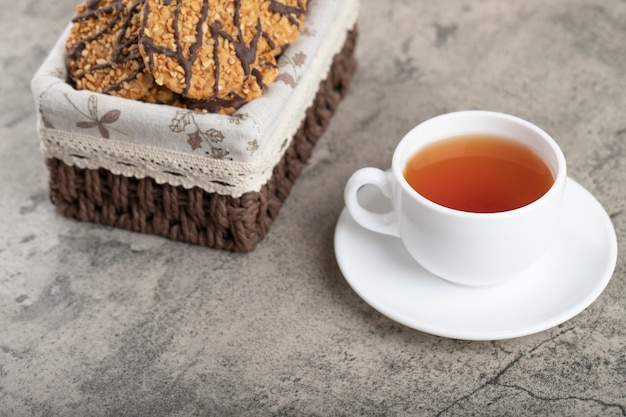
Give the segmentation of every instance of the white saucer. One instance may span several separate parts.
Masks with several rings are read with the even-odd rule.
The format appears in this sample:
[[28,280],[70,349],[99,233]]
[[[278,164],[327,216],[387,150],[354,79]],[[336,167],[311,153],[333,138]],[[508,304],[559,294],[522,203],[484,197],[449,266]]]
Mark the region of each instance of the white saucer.
[[[346,209],[341,213],[336,227],[334,243],[337,261],[346,280],[359,296],[381,313],[398,322],[415,329],[444,337],[472,340],[492,340],[514,338],[542,331],[562,323],[584,310],[601,294],[612,276],[617,260],[617,243],[614,228],[605,210],[591,194],[574,180],[568,178],[564,201],[565,208],[561,219],[559,236],[544,256],[529,269],[503,284],[491,287],[474,288],[457,285],[436,277],[425,270],[410,257],[398,239],[371,232],[356,224]],[[367,191],[362,204],[376,204],[380,197]]]

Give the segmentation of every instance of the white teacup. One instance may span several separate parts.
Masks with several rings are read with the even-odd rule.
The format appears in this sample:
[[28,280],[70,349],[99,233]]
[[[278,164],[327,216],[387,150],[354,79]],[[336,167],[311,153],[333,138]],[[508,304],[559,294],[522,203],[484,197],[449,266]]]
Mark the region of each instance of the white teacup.
[[[520,118],[500,113],[485,111],[459,111],[438,116],[421,123],[406,134],[394,151],[391,170],[387,171],[369,167],[356,171],[346,184],[344,194],[346,206],[354,220],[363,227],[376,232],[400,238],[408,253],[427,270],[444,279],[460,284],[475,286],[491,285],[505,281],[526,269],[544,253],[554,236],[566,180],[566,163],[563,153],[555,141],[543,130]],[[440,205],[422,196],[409,185],[403,174],[407,161],[425,146],[447,138],[475,134],[499,136],[521,142],[532,149],[548,166],[554,178],[552,186],[538,199],[520,208],[492,213],[481,213],[457,210]],[[375,185],[390,200],[392,209],[387,213],[375,213],[363,207],[357,198],[358,190],[366,185]]]

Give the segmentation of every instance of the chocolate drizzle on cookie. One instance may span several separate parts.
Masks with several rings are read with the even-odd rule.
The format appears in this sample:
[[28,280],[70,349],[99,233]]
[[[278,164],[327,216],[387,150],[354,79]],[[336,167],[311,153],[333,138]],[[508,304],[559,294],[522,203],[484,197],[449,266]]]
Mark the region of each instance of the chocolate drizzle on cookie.
[[[236,39],[227,32],[222,30],[222,24],[218,21],[214,21],[211,25],[213,36],[215,43],[214,49],[217,50],[219,45],[218,36],[222,36],[234,46],[235,52],[240,61],[246,76],[250,75],[250,69],[256,59],[257,47],[260,36],[263,33],[261,25],[260,19],[257,19],[256,32],[251,41],[249,46],[245,45],[244,37],[241,28],[240,18],[241,0],[235,0],[234,27],[239,31],[238,39]],[[219,57],[214,52],[216,67],[219,67]]]
[[299,17],[303,16],[306,12],[306,8],[300,0],[297,1],[297,7],[291,6],[286,5],[275,0],[270,0],[270,10],[275,13],[282,14],[280,15],[286,16],[290,23],[297,27],[300,27],[300,22]]
[[[220,21],[214,21],[211,26],[214,43],[214,47],[213,58],[215,63],[214,80],[219,80],[220,61],[218,52],[219,42],[219,35],[228,40],[233,46],[236,54],[242,66],[245,76],[251,76],[251,68],[256,59],[258,42],[263,33],[260,18],[257,18],[256,31],[248,47],[245,43],[244,38],[241,28],[240,16],[241,6],[241,0],[235,0],[234,22],[234,26],[239,32],[237,40],[227,32],[223,30]],[[256,80],[262,88],[266,87],[262,81],[262,77],[257,70]],[[216,81],[213,92],[217,96],[219,93],[219,83]]]
[[[95,74],[99,72],[109,75],[107,83],[99,88],[104,94],[119,90],[128,82],[136,78],[144,69],[143,61],[137,46],[138,38],[137,31],[132,29],[132,21],[136,14],[140,13],[143,6],[144,0],[126,1],[116,0],[99,7],[101,0],[88,0],[85,5],[87,10],[77,15],[72,21],[75,25],[81,23],[86,25],[93,21],[94,30],[91,34],[80,39],[68,49],[66,57],[67,66],[72,70],[72,80],[78,84],[90,74]],[[100,57],[93,59],[94,63],[81,64],[80,60],[85,60],[85,56],[91,53],[95,54],[100,53]],[[90,50],[98,47],[102,49],[103,45],[112,45],[110,54],[105,54],[101,51],[96,53]],[[115,76],[111,77],[111,71]]]

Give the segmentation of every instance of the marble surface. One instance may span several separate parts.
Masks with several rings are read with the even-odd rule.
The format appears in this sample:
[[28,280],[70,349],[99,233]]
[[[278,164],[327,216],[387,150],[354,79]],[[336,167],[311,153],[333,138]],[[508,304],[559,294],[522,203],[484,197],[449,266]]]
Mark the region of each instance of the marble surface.
[[0,0],[2,31],[0,43],[0,415],[5,416],[242,416],[432,416],[485,415],[626,416],[626,258],[619,252],[615,273],[604,292],[589,308],[561,325],[533,335],[508,340],[479,342],[445,339],[404,327],[377,312],[356,295],[339,272],[333,249],[334,226],[343,207],[342,188],[350,174],[361,166],[388,167],[394,146],[405,132],[424,119],[447,111],[474,108],[502,111],[528,119],[551,133],[565,151],[570,176],[592,192],[609,214],[622,247],[626,230],[626,3],[622,0],[481,0],[447,0],[432,2],[363,0],[360,19],[359,68],[350,91],[263,243],[252,254],[233,254],[60,218],[48,200],[47,175],[38,147],[29,81],[74,11],[75,0],[11,2]]

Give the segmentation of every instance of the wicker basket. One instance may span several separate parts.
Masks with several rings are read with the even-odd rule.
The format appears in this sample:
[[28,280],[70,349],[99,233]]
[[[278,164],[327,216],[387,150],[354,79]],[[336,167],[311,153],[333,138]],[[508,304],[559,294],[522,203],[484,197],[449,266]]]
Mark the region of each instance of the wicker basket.
[[50,174],[50,198],[62,215],[84,221],[162,236],[172,239],[215,248],[244,252],[253,250],[261,239],[265,236],[317,142],[324,132],[339,103],[346,93],[356,65],[353,53],[357,32],[353,30],[348,37],[341,53],[336,55],[328,78],[321,83],[314,104],[306,111],[306,117],[280,162],[274,169],[271,179],[257,192],[248,192],[239,197],[209,193],[198,187],[186,189],[181,186],[161,185],[149,177],[140,179],[115,175],[104,169],[82,169],[68,165],[55,158],[46,159]]
[[267,233],[317,142],[324,132],[341,100],[345,95],[356,67],[354,52],[357,30],[352,30],[347,37],[343,49],[335,57],[327,78],[321,83],[313,104],[307,110],[306,117],[280,162],[274,168],[270,180],[257,192],[248,192],[239,197],[209,193],[198,187],[187,189],[183,187],[157,183],[150,177],[140,179],[113,174],[105,169],[83,169],[68,165],[55,157],[46,160],[50,175],[50,198],[62,215],[84,221],[162,236],[175,240],[221,249],[243,252],[253,250],[257,244]]

